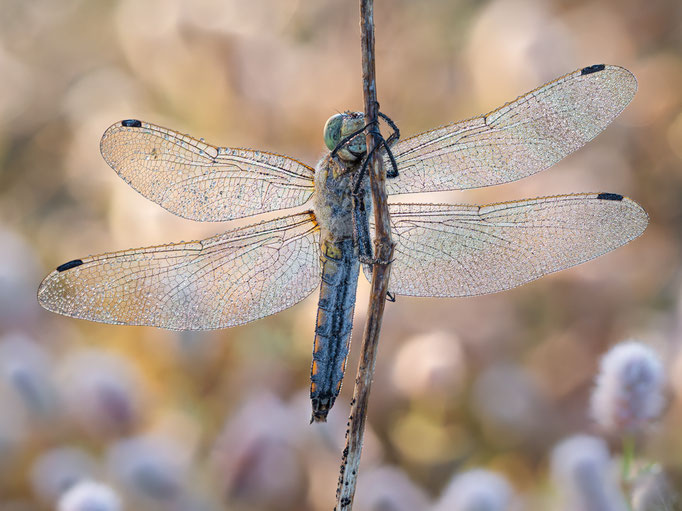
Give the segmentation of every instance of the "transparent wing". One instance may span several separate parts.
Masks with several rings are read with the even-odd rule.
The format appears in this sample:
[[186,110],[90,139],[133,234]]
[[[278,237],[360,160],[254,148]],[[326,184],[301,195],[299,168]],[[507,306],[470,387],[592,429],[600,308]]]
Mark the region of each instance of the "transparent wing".
[[311,212],[281,218],[233,230],[205,240],[115,252],[72,261],[61,266],[46,277],[38,291],[39,303],[48,310],[74,317],[114,324],[147,325],[180,330],[196,330],[220,328],[243,324],[288,308],[304,298],[319,285],[320,277],[319,231]]
[[[622,67],[597,65],[574,72],[547,84],[486,115],[434,129],[398,143],[392,150],[400,172],[397,178],[387,180],[386,185],[389,194],[465,189],[505,183],[526,177],[551,166],[595,137],[624,109],[634,96],[637,86],[634,76]],[[385,168],[391,168],[387,159]]]
[[448,297],[478,295],[506,290],[533,280],[547,274],[585,262],[627,243],[642,234],[648,222],[648,216],[640,206],[631,200],[615,194],[578,194],[543,198],[481,206],[434,204],[390,204],[393,237],[396,246],[389,284],[391,291],[402,295]]
[[314,169],[286,156],[244,149],[219,148],[162,127],[135,120],[125,120],[106,129],[101,141],[101,153],[109,165],[129,184],[141,194],[173,213],[185,218],[202,221],[224,221],[300,205],[306,202],[313,193]]

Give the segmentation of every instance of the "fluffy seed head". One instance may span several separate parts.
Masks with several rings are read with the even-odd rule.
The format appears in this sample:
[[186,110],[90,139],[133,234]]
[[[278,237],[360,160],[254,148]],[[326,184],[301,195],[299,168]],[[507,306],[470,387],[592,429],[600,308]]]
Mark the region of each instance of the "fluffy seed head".
[[606,430],[613,433],[635,433],[642,430],[649,422],[659,417],[664,405],[663,389],[664,383],[664,373],[662,365],[657,355],[652,349],[637,341],[628,341],[617,345],[607,352],[601,360],[600,369],[592,395],[591,404],[592,417]]
[[551,464],[552,475],[566,502],[565,509],[587,511],[626,511],[624,500],[610,472],[610,458],[606,442],[600,438],[584,435],[576,435],[562,441],[553,449]]
[[486,470],[478,469],[456,475],[445,489],[441,498],[435,507],[433,511],[506,511],[510,509],[512,497],[512,492],[508,483],[501,476]]
[[105,485],[91,481],[82,481],[72,487],[63,494],[58,503],[58,511],[121,511],[122,507],[120,499],[112,489]]
[[109,471],[114,477],[119,486],[129,494],[150,501],[167,502],[177,497],[181,494],[186,476],[186,467],[182,454],[175,444],[167,439],[159,436],[149,435],[148,436],[130,437],[115,443],[110,447],[107,456]]
[[428,509],[430,504],[427,496],[424,491],[411,481],[407,475],[399,469],[391,467],[381,467],[367,471],[359,480],[357,494],[355,498],[354,508],[361,510],[392,511],[410,511]]
[[96,349],[83,349],[71,354],[62,361],[59,376],[60,385],[67,409],[70,417],[93,436],[98,437],[117,436],[131,432],[141,421],[143,412],[147,410],[144,404],[144,390],[140,374],[128,361],[120,356]]
[[80,481],[85,481],[97,476],[98,469],[96,461],[85,451],[77,447],[67,446],[52,449],[45,452],[38,457],[31,467],[31,481],[34,493],[47,505],[53,506],[64,493]]

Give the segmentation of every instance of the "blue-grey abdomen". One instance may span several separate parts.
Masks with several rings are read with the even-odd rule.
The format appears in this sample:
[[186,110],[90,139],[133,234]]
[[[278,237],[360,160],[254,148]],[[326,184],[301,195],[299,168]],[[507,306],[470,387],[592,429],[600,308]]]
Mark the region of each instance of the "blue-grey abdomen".
[[352,238],[339,240],[324,240],[322,244],[322,275],[311,370],[311,397],[313,409],[313,421],[325,421],[328,413],[340,391],[350,345],[357,283],[359,272],[359,262],[356,256]]

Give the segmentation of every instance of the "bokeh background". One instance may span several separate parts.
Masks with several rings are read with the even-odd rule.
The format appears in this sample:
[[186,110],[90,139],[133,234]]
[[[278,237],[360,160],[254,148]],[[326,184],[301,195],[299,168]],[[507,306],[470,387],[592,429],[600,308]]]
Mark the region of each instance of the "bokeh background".
[[[139,118],[193,134],[215,144],[280,152],[312,164],[323,154],[322,125],[335,112],[362,109],[358,2],[276,0],[247,2],[240,0],[86,1],[0,0],[0,508],[11,510],[53,509],[63,487],[84,476],[112,486],[129,509],[331,510],[369,285],[361,278],[355,317],[356,331],[346,384],[327,425],[309,425],[308,381],[316,304],[315,294],[292,309],[240,328],[202,333],[176,333],[149,328],[100,325],[53,315],[38,307],[34,294],[43,276],[60,263],[89,254],[214,235],[230,226],[182,220],[143,198],[119,179],[99,156],[99,137],[109,125],[123,118]],[[424,195],[416,200],[476,203],[585,191],[616,192],[632,197],[646,208],[652,220],[643,237],[605,257],[505,293],[466,299],[400,299],[386,308],[356,509],[426,509],[457,471],[478,466],[496,471],[511,482],[522,509],[561,509],[548,469],[550,448],[567,434],[600,433],[588,414],[589,395],[600,355],[612,344],[634,337],[656,348],[667,366],[669,404],[664,417],[639,443],[640,458],[659,463],[673,479],[682,468],[682,276],[680,262],[682,210],[682,4],[677,0],[546,1],[380,0],[375,4],[379,101],[405,135],[486,112],[547,81],[578,68],[601,62],[627,66],[638,78],[639,91],[628,109],[597,139],[550,170],[516,183],[466,192]],[[393,494],[391,507],[376,507],[377,494]]]

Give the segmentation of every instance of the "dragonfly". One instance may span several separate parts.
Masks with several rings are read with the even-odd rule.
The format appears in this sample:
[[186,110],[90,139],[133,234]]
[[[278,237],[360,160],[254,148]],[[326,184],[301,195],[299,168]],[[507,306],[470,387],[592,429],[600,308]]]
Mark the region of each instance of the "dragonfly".
[[[219,147],[163,127],[130,118],[108,127],[101,140],[101,153],[108,164],[135,190],[174,214],[197,221],[229,221],[283,209],[290,210],[284,216],[236,228],[207,239],[113,252],[71,260],[48,274],[38,289],[38,300],[45,309],[68,316],[112,324],[152,326],[175,330],[217,329],[245,324],[291,307],[319,288],[319,297],[311,369],[311,396],[314,420],[324,422],[341,389],[349,351],[357,286],[361,265],[368,279],[372,269],[360,233],[370,230],[354,213],[358,198],[367,203],[363,222],[371,210],[367,180],[358,179],[366,153],[363,113],[347,112],[329,118],[323,136],[329,151],[314,168],[284,155],[248,149]],[[389,203],[389,210],[395,249],[389,288],[392,294],[426,297],[463,297],[503,291],[587,261],[623,245],[641,235],[649,222],[645,210],[632,200],[616,193],[597,192],[561,195],[483,205]],[[586,67],[554,80],[486,114],[433,129],[395,143],[382,156],[387,169],[395,162],[398,172],[385,182],[388,194],[470,189],[515,181],[548,168],[598,135],[632,101],[638,85],[634,76],[622,67],[601,64]]]

